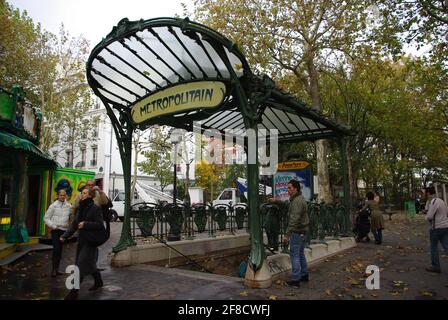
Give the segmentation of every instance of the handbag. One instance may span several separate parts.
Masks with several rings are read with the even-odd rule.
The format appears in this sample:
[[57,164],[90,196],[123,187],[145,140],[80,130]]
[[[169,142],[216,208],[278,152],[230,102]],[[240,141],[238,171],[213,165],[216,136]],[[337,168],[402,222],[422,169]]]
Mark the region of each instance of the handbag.
[[87,242],[90,246],[96,247],[100,246],[105,243],[108,239],[109,237],[103,223],[100,229],[91,229],[89,230],[85,229],[81,229],[80,231]]

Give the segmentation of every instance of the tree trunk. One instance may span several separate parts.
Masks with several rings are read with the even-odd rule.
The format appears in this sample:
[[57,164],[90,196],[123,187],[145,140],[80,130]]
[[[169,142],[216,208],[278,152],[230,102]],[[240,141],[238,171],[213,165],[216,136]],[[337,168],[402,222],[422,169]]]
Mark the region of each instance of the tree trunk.
[[[328,203],[333,203],[333,198],[330,187],[330,181],[327,158],[328,150],[328,143],[324,140],[318,140],[316,143],[317,165],[318,189],[319,199]],[[309,55],[307,63],[309,78],[309,93],[312,100],[312,108],[318,111],[322,111],[322,105],[318,80],[318,72],[315,67],[314,62],[314,52],[308,51],[307,55]]]
[[318,185],[318,189],[319,199],[327,203],[332,203],[333,199],[330,187],[330,183],[328,165],[326,156],[328,153],[328,143],[325,139],[316,141],[317,159],[317,167]]
[[349,196],[351,200],[351,204],[354,198],[355,200],[355,191],[356,193],[355,187],[357,183],[356,182],[353,171],[352,164],[353,166],[352,154],[351,150],[352,144],[350,140],[348,140],[347,147],[345,151],[347,154],[348,177],[349,181]]

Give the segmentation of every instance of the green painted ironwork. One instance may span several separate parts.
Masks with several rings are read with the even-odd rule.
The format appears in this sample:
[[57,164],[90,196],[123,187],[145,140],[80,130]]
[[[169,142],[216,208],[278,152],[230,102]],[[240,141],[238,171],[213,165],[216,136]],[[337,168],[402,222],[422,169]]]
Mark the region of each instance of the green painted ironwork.
[[273,251],[277,251],[279,247],[279,237],[281,230],[282,216],[279,206],[273,204],[268,205],[263,205],[262,208],[265,213],[264,218],[263,226],[265,230],[267,236],[268,242],[268,247]]
[[212,216],[214,221],[217,222],[219,231],[222,231],[226,229],[227,221],[227,217],[229,208],[228,207],[223,205],[220,205],[213,208],[213,214]]
[[166,220],[170,227],[168,238],[169,241],[177,241],[181,239],[181,235],[182,227],[184,220],[183,210],[182,206],[178,206],[177,204],[167,204],[162,210],[164,211]]
[[[317,129],[305,133],[301,131],[284,135],[283,140],[306,140],[310,141],[336,135],[333,133],[347,134],[347,130],[333,123],[296,100],[293,96],[286,94],[275,88],[272,80],[268,76],[258,77],[252,73],[246,60],[236,45],[223,36],[203,25],[191,22],[187,19],[159,18],[132,22],[123,18],[118,24],[93,50],[87,63],[87,79],[94,92],[102,99],[115,132],[122,161],[125,186],[125,217],[121,236],[118,244],[113,249],[114,253],[136,244],[132,239],[130,231],[130,190],[132,139],[132,133],[137,129],[145,129],[152,124],[161,124],[193,130],[192,121],[205,119],[216,113],[236,109],[242,116],[242,129],[252,129],[255,134],[255,154],[250,156],[256,161],[247,164],[248,196],[248,205],[246,211],[249,222],[251,249],[248,263],[253,270],[258,270],[262,265],[266,255],[263,243],[262,221],[260,216],[258,188],[259,182],[258,147],[258,130],[266,104],[269,100],[281,112],[292,112],[299,116],[302,111],[312,121],[317,121],[324,126],[315,125]],[[137,124],[132,121],[131,114],[132,106],[154,93],[177,85],[202,80],[219,81],[225,84],[227,97],[221,105],[212,110],[203,110],[199,109],[194,112],[185,112],[180,118],[169,115],[150,118]],[[336,218],[328,216],[330,209],[324,207],[318,215],[320,221],[316,229],[319,235],[328,233],[327,229],[334,228]],[[170,70],[172,76],[167,76],[148,62],[132,45],[132,40],[151,53],[165,70]],[[186,43],[192,41],[200,48],[215,74],[211,76],[207,75],[202,63],[190,52]],[[144,32],[170,53],[170,58],[185,69],[185,74],[175,69],[167,57],[153,49],[142,36]],[[219,229],[225,229],[227,214],[211,208],[209,233],[212,237],[215,233],[213,220],[217,220]],[[164,216],[170,224],[170,229],[173,236],[177,236],[182,224],[182,214],[175,214],[176,209]],[[177,42],[202,75],[198,76],[176,51],[168,43],[168,34],[171,41]],[[145,70],[138,69],[109,46],[115,43],[122,52],[126,52],[141,65],[145,65]],[[229,77],[223,75],[224,70],[220,69],[212,58],[204,43],[211,47],[225,66]],[[115,60],[127,66],[137,77],[131,77],[111,63],[106,56],[113,56]],[[200,209],[195,215],[194,221],[199,229],[203,229],[206,223]],[[285,210],[280,209],[281,215],[281,232],[285,230],[287,221]],[[241,66],[236,67],[229,59],[230,54],[241,61]],[[237,225],[239,229],[244,216],[242,212],[237,210]],[[127,86],[116,81],[116,76],[120,76],[133,86]],[[143,84],[143,80],[155,88],[151,90]],[[108,76],[105,70],[112,72],[115,76]],[[187,42],[182,42],[181,38],[189,37]],[[237,76],[236,69],[241,70],[241,75]],[[107,88],[104,83],[114,84]],[[118,112],[118,118],[114,111]]]
[[316,201],[312,201],[307,203],[310,222],[309,229],[309,233],[307,238],[307,242],[308,246],[310,245],[311,241],[311,239],[316,239],[318,238],[319,230],[319,206]]
[[193,206],[194,217],[194,221],[197,227],[198,232],[200,233],[204,232],[206,227],[207,221],[207,217],[206,206],[204,205],[195,205],[197,206]]
[[247,214],[247,210],[246,206],[244,206],[238,205],[237,207],[236,205],[234,209],[235,213],[235,218],[237,226],[237,230],[238,228],[239,230],[244,228],[244,222],[246,218]]
[[144,206],[137,208],[138,214],[138,215],[136,219],[136,222],[143,236],[146,237],[151,236],[156,220],[155,214],[154,211],[156,210],[155,207]]

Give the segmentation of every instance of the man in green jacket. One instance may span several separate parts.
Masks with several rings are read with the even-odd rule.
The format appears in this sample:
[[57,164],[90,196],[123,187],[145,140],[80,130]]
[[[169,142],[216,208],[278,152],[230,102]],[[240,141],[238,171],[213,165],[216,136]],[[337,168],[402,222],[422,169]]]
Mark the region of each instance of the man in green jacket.
[[309,219],[306,202],[300,191],[300,183],[296,180],[290,180],[288,184],[288,193],[290,197],[290,201],[288,214],[289,218],[288,226],[283,241],[290,243],[290,254],[292,269],[292,275],[291,280],[286,282],[289,286],[300,287],[300,281],[309,281],[307,262],[304,252],[306,237],[309,230]]

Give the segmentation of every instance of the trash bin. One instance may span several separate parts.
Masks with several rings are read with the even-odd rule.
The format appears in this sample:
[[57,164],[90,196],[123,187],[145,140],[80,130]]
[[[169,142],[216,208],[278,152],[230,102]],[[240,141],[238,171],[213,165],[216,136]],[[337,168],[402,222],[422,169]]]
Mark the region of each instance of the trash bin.
[[405,204],[405,210],[409,218],[415,218],[416,214],[416,212],[415,201],[406,201]]

